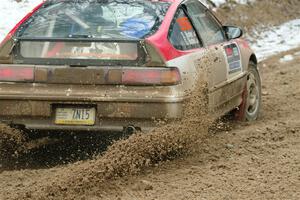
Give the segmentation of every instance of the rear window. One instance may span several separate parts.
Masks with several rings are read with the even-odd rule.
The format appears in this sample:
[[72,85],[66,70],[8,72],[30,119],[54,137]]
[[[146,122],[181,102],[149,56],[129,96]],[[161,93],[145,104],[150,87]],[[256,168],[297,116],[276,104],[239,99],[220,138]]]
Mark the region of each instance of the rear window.
[[161,2],[153,2],[146,0],[133,1],[111,0],[88,0],[66,1],[59,1],[49,1],[32,16],[26,23],[22,25],[17,34],[17,37],[40,37],[63,38],[81,38],[126,39],[140,39],[145,37],[156,31],[162,20],[169,6],[169,3]]
[[139,65],[145,62],[145,55],[140,40],[154,33],[158,28],[162,21],[169,6],[169,3],[159,2],[155,2],[144,0],[127,1],[123,0],[84,0],[68,1],[64,0],[58,1],[48,1],[28,20],[19,29],[16,35],[17,41],[14,60],[15,63],[36,64],[59,65],[118,65],[122,64]]
[[112,42],[82,42],[70,41],[66,42],[64,41],[56,42],[24,41],[19,42],[20,49],[20,53],[22,57],[27,58],[33,58],[69,59],[90,59],[113,60],[137,60],[138,56],[138,44],[134,42],[131,43],[127,42],[118,43]]

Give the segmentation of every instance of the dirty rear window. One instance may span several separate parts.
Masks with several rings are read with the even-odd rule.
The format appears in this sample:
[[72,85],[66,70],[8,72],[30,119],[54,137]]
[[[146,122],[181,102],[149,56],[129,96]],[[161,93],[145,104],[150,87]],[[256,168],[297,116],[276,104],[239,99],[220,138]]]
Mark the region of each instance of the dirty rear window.
[[49,1],[25,23],[21,27],[17,33],[17,37],[40,37],[63,38],[88,38],[121,39],[140,39],[155,32],[161,23],[166,12],[169,6],[169,3],[163,2],[153,2],[146,0],[129,1],[121,0],[88,0],[66,1],[59,1]]
[[140,40],[154,33],[158,28],[162,21],[169,6],[169,3],[161,2],[154,2],[147,0],[136,0],[132,1],[118,0],[60,0],[48,1],[26,22],[20,27],[16,35],[18,40],[15,50],[15,63],[56,65],[54,64],[89,65],[105,65],[120,64],[120,61],[130,61],[130,64],[138,64],[144,62],[145,57]]

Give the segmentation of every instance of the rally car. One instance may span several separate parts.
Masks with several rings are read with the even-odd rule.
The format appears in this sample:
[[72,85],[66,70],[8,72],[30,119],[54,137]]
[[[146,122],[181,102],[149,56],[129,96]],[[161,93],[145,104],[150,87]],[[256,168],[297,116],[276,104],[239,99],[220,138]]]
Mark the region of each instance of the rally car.
[[18,23],[0,45],[0,122],[12,126],[30,130],[91,130],[100,131],[148,130],[156,126],[157,119],[178,119],[182,117],[185,102],[189,99],[197,81],[202,78],[199,68],[205,60],[207,69],[210,73],[207,78],[209,111],[216,116],[221,116],[234,110],[235,116],[242,120],[255,120],[258,116],[261,104],[261,82],[258,70],[256,57],[246,41],[242,39],[242,29],[232,26],[223,26],[213,13],[198,0],[136,0],[132,1],[118,0],[81,0],[77,1],[63,0],[48,0],[43,2]]

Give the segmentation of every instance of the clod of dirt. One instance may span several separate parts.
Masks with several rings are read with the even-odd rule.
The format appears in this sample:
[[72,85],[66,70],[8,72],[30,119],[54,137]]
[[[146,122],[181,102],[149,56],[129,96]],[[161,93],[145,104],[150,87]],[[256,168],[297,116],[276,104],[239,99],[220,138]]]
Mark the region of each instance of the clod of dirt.
[[137,191],[141,191],[145,190],[143,191],[149,190],[153,190],[153,185],[150,181],[144,180],[142,180],[139,182],[135,185],[134,185],[133,189]]
[[10,127],[9,126],[4,124],[0,124],[0,164],[1,164],[9,160],[14,157],[17,157],[19,153],[24,151],[25,147],[23,146],[25,141],[25,138],[21,131]]

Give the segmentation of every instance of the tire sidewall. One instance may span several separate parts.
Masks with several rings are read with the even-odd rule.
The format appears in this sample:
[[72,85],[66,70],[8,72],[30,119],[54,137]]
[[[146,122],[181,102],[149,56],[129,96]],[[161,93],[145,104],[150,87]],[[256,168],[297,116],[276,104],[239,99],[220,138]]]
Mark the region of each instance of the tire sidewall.
[[[252,121],[256,120],[259,116],[261,108],[261,101],[262,96],[261,87],[261,80],[257,67],[254,63],[250,62],[249,65],[247,77],[247,79],[246,86],[248,83],[248,76],[251,74],[253,74],[255,78],[256,84],[258,84],[258,96],[259,94],[258,102],[258,106],[255,113],[250,115],[247,111],[248,107],[247,103],[246,102],[245,113],[244,113],[246,121]],[[247,88],[246,95],[247,93],[245,101],[248,102],[248,87],[245,88]]]

